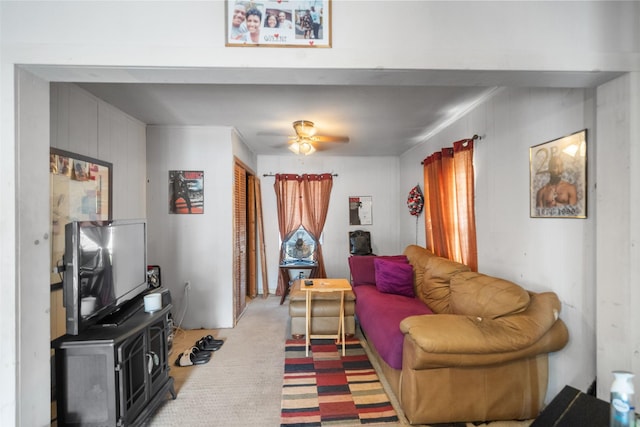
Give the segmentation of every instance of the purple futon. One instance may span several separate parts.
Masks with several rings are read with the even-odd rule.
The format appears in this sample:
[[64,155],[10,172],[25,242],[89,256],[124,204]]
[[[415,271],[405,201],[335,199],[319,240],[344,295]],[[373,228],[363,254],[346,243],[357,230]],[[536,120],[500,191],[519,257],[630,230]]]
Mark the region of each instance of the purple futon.
[[382,359],[391,367],[398,370],[402,369],[402,355],[404,335],[401,331],[399,326],[401,321],[411,315],[434,314],[421,300],[415,297],[413,286],[413,271],[406,256],[350,256],[349,263],[352,279],[353,292],[356,296],[355,315],[368,341],[376,350]]

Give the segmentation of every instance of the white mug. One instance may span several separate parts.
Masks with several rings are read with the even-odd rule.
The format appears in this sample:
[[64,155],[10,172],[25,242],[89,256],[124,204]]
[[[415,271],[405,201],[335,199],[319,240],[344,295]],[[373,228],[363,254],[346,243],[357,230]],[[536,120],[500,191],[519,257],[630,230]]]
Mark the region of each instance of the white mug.
[[144,308],[146,313],[152,313],[161,309],[162,307],[162,297],[161,293],[152,293],[144,296]]

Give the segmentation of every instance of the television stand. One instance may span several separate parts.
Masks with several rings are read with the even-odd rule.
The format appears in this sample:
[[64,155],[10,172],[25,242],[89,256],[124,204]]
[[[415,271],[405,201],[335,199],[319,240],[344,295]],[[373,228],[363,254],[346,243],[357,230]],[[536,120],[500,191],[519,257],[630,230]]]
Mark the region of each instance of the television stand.
[[169,375],[168,344],[170,303],[157,312],[150,313],[140,310],[118,326],[90,329],[78,335],[65,335],[54,341],[58,425],[73,426],[141,426],[165,399],[169,392],[174,400],[176,396],[173,379]]

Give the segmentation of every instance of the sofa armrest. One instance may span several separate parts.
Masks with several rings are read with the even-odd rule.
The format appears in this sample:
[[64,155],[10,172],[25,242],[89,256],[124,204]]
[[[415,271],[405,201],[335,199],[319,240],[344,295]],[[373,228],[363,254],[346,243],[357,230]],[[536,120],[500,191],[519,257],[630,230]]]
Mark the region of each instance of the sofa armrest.
[[560,350],[568,342],[568,332],[563,322],[557,318],[559,303],[554,293],[544,294],[532,294],[531,304],[524,312],[495,319],[489,319],[462,315],[442,314],[408,317],[401,322],[400,327],[405,336],[404,353],[409,359],[410,368],[421,369],[438,366],[472,366],[495,363]]

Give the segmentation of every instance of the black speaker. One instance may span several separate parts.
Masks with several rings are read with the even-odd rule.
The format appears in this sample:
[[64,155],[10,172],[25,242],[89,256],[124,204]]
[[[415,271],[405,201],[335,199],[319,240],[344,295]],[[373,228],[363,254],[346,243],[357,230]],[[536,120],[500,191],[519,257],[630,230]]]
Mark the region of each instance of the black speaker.
[[537,418],[533,422],[530,427],[571,427],[582,426],[605,427],[609,425],[609,403],[590,395],[585,394],[578,390],[570,386],[565,386],[557,396],[548,404]]
[[172,298],[170,292],[170,290],[166,288],[158,287],[160,288],[153,288],[147,293],[149,294],[156,293],[160,293],[162,296],[161,300],[162,302],[162,306],[164,307],[172,303]]

